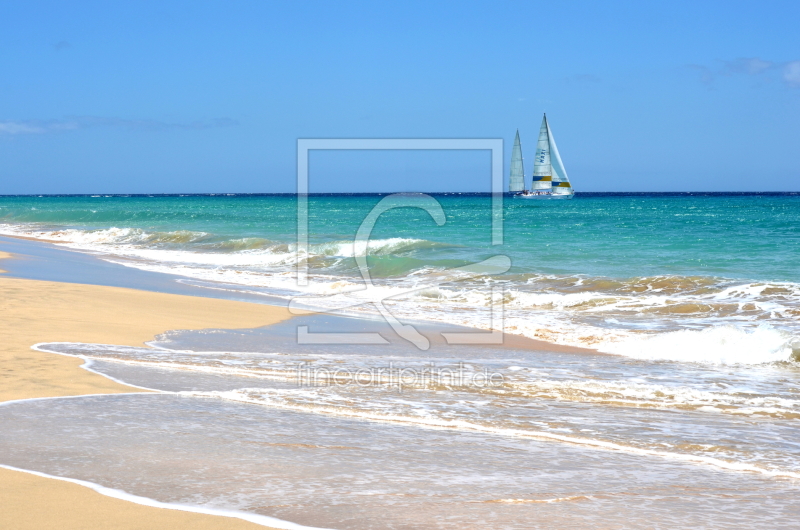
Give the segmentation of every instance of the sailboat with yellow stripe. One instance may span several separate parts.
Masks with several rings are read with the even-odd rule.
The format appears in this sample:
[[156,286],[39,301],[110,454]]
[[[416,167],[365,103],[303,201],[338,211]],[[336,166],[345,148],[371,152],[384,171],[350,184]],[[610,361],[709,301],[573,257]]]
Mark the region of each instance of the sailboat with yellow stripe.
[[512,156],[510,183],[510,192],[518,192],[513,198],[528,199],[573,199],[574,191],[569,180],[545,114],[541,124],[534,163],[532,180],[530,190],[524,189],[524,172],[522,165],[521,145],[519,141],[519,132],[516,136]]

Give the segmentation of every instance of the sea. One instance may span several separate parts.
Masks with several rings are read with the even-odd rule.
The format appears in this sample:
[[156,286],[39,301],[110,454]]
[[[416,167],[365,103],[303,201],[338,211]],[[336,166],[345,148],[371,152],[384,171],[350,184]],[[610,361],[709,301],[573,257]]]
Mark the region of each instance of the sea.
[[161,274],[197,294],[291,306],[298,316],[282,323],[251,330],[170,330],[142,348],[99,344],[55,343],[32,345],[38,350],[84,358],[86,368],[155,393],[14,402],[1,407],[0,464],[94,484],[128,496],[230,514],[282,528],[390,529],[457,528],[677,528],[800,527],[800,213],[800,193],[578,193],[572,201],[497,200],[487,193],[311,195],[300,202],[294,195],[174,195],[0,196],[0,234],[30,238],[130,270]]

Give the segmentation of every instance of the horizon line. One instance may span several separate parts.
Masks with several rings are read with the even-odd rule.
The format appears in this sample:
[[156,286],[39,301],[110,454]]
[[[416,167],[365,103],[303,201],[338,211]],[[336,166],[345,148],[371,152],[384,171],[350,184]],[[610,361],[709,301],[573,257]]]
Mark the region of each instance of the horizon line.
[[[0,194],[0,198],[21,197],[41,198],[48,197],[81,197],[98,198],[121,197],[168,197],[219,196],[225,197],[242,196],[298,196],[298,192],[198,192],[184,193],[180,192],[158,193],[37,193],[15,194]],[[596,195],[750,195],[754,196],[763,195],[793,195],[800,194],[800,190],[796,191],[586,191],[582,192],[576,191],[575,194],[587,196]],[[473,196],[492,196],[494,192],[430,192],[395,191],[391,192],[312,192],[303,195],[312,196],[383,196],[395,194],[401,194],[422,193],[434,196],[466,195]],[[513,196],[517,192],[502,192],[503,195]]]

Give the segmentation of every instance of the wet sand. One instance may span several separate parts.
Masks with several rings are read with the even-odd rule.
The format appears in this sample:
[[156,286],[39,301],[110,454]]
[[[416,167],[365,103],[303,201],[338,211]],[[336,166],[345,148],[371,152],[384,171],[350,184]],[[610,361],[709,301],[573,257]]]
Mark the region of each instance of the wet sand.
[[[30,346],[41,341],[82,341],[132,345],[141,345],[163,331],[175,329],[231,328],[251,328],[275,323],[290,317],[288,311],[278,307],[101,286],[60,283],[0,277],[0,401],[45,397],[141,392],[80,368],[82,360],[31,350]],[[105,496],[83,486],[0,468],[0,527],[18,530],[55,528],[62,529],[117,529],[124,530],[162,528],[181,529],[252,529],[265,527],[237,519],[149,507]]]
[[[55,341],[99,343],[140,346],[167,330],[219,328],[228,329],[251,328],[277,323],[292,316],[285,308],[267,305],[109,286],[47,281],[0,276],[0,377],[0,401],[36,398],[136,392],[142,391],[80,368],[82,360],[31,350],[32,344]],[[161,528],[212,529],[265,528],[239,519],[151,507],[105,496],[81,485],[0,468],[0,527],[20,529],[62,528],[89,529],[130,529]],[[515,349],[538,349],[568,353],[598,353],[593,350],[559,345],[507,334],[503,345]],[[27,258],[0,251],[0,258]],[[135,271],[120,267],[122,274]]]

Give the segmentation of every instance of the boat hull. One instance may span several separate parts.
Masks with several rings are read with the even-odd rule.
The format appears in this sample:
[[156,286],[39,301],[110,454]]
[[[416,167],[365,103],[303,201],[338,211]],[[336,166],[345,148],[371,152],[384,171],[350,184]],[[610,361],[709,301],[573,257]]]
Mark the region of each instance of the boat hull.
[[532,195],[518,194],[513,196],[514,199],[539,200],[569,200],[574,198],[574,193],[566,194],[557,194],[548,193],[544,194],[536,195]]
[[551,194],[533,195],[525,195],[519,194],[521,195],[515,195],[514,197],[515,199],[536,200],[546,200],[551,198]]

